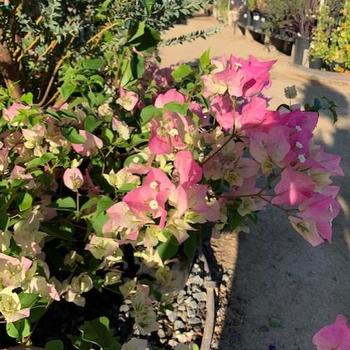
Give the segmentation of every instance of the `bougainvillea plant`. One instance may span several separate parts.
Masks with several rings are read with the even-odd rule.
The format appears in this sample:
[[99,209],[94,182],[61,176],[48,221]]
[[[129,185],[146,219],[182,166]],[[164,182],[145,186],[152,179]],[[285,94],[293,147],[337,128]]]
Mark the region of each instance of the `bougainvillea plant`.
[[[270,70],[275,62],[262,62],[253,57],[241,59],[234,56],[211,59],[206,51],[195,67],[183,65],[173,68],[161,69],[149,61],[144,75],[131,86],[121,87],[112,81],[102,83],[98,75],[104,68],[101,62],[86,60],[81,64],[82,72],[74,72],[75,84],[64,84],[60,90],[64,102],[45,107],[33,104],[31,92],[15,101],[3,96],[0,125],[0,311],[9,337],[1,335],[3,345],[14,343],[43,346],[47,341],[62,342],[65,348],[141,349],[159,348],[148,335],[158,329],[157,316],[153,309],[155,302],[167,308],[174,294],[180,287],[176,262],[190,262],[203,241],[219,235],[222,231],[246,230],[249,221],[256,222],[258,212],[271,203],[286,213],[292,227],[313,246],[332,240],[332,222],[340,210],[336,198],[339,188],[332,185],[331,176],[342,175],[339,156],[326,153],[322,147],[312,143],[313,132],[317,124],[318,113],[302,110],[300,106],[283,106],[277,111],[268,110],[269,99],[262,93],[270,86]],[[119,328],[114,309],[128,299],[134,323],[123,325],[126,337],[109,330]],[[141,339],[128,339],[134,326],[140,331]]]

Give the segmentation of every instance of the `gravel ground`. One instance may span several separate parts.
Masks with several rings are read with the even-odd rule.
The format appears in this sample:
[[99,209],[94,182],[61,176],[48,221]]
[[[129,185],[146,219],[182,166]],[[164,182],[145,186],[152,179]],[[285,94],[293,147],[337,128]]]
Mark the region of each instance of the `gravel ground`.
[[[234,235],[226,235],[212,243],[219,264],[228,272],[228,280],[221,284],[219,301],[221,310],[217,317],[216,334],[211,348],[223,350],[313,350],[311,340],[313,334],[323,325],[333,322],[338,312],[350,316],[350,302],[349,250],[350,244],[349,208],[350,192],[349,180],[350,162],[350,83],[317,76],[317,74],[308,74],[291,65],[288,57],[284,56],[238,34],[234,35],[232,28],[225,27],[220,33],[205,40],[199,40],[179,46],[164,48],[160,51],[164,65],[193,60],[209,47],[213,56],[234,54],[245,57],[252,54],[262,59],[278,59],[272,74],[272,85],[267,94],[272,97],[272,108],[285,101],[283,91],[285,86],[296,85],[299,93],[298,102],[310,101],[315,96],[326,96],[334,100],[339,106],[339,120],[335,127],[327,114],[321,116],[316,136],[320,142],[326,145],[327,150],[343,156],[343,166],[346,176],[335,181],[341,186],[341,193],[339,197],[343,211],[334,224],[334,243],[317,248],[312,248],[290,228],[284,215],[274,209],[264,213],[259,224],[251,230],[251,234]],[[213,18],[200,17],[190,20],[187,26],[177,26],[165,36],[170,37],[203,28],[212,27],[218,25]]]

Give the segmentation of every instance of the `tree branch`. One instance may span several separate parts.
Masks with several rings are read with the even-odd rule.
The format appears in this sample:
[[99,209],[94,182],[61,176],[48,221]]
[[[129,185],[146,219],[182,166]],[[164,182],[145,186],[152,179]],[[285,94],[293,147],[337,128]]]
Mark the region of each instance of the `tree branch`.
[[22,95],[22,91],[19,82],[20,81],[19,76],[19,72],[17,64],[12,60],[11,54],[9,50],[0,42],[0,72],[3,77],[7,87],[11,90],[11,96],[15,99],[19,99]]

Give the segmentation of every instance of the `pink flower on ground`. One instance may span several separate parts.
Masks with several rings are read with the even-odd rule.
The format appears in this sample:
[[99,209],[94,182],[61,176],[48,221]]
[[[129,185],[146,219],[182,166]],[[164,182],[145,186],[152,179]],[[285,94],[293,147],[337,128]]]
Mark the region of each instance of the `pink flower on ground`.
[[122,106],[125,110],[130,111],[130,112],[133,111],[139,100],[139,98],[137,94],[131,91],[128,91],[122,88],[121,87],[119,91],[120,95],[118,99],[117,98],[117,103]]
[[176,154],[174,165],[180,177],[180,183],[181,185],[185,184],[190,186],[191,185],[196,184],[202,179],[203,171],[202,169],[194,159],[193,154],[189,151],[181,151]]
[[18,115],[20,111],[26,109],[30,109],[30,107],[22,104],[21,103],[17,103],[15,102],[8,108],[3,110],[3,117],[6,121],[10,122]]
[[334,324],[328,325],[324,327],[315,334],[313,338],[313,343],[317,348],[317,350],[350,350],[350,328],[347,322],[346,317],[342,315],[338,315]]
[[175,89],[170,89],[172,90],[168,90],[166,93],[158,95],[158,96],[155,101],[155,107],[159,108],[163,108],[167,103],[176,102],[183,104],[185,103],[185,97]]
[[218,95],[212,100],[211,107],[214,113],[215,118],[219,124],[224,130],[228,130],[233,128],[234,125],[235,113],[232,102],[230,96],[226,95],[222,96]]
[[63,177],[63,181],[66,187],[70,189],[75,192],[77,192],[82,185],[84,184],[84,180],[83,176],[81,172],[78,168],[69,168],[65,170]]
[[314,191],[315,185],[311,178],[307,175],[303,173],[296,171],[292,167],[287,167],[282,173],[280,182],[276,185],[275,190],[276,195],[271,202],[274,204],[282,204],[294,206],[299,204],[303,202],[312,196]]
[[72,148],[80,155],[88,157],[97,153],[98,149],[101,149],[103,146],[103,141],[99,138],[95,136],[91,133],[87,131],[83,130],[79,130],[79,134],[86,140],[83,144],[72,144]]

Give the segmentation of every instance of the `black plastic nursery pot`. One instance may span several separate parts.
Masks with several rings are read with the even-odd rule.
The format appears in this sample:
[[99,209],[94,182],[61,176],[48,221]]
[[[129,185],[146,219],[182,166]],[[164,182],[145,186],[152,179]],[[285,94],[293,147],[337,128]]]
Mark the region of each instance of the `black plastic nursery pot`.
[[309,68],[314,69],[320,70],[322,68],[323,64],[323,60],[321,58],[311,57],[310,56],[309,64]]
[[292,54],[292,62],[298,65],[303,65],[301,66],[309,67],[309,57],[310,39],[304,37],[298,36],[295,38],[295,42]]
[[261,18],[262,18],[260,12],[256,11],[253,11],[252,14],[252,26],[254,31],[261,31],[262,27],[262,23]]
[[293,47],[294,40],[290,38],[283,38],[275,36],[271,36],[270,39],[270,43],[280,52],[288,56],[291,56]]
[[253,39],[258,42],[262,44],[266,43],[265,42],[265,34],[261,32],[258,32],[253,29],[254,30],[250,30],[250,33]]

